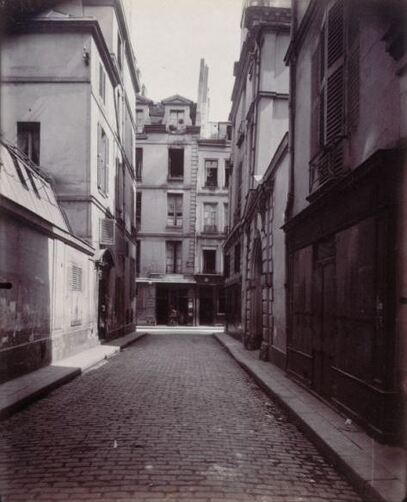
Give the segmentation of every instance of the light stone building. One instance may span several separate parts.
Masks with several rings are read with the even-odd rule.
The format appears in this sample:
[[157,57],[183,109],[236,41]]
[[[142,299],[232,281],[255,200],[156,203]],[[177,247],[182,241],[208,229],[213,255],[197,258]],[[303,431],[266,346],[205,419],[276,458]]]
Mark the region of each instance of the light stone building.
[[[89,270],[81,269],[91,303],[83,302],[84,319],[93,316],[97,319],[92,326],[80,321],[65,337],[65,350],[60,350],[60,355],[73,354],[86,344],[91,345],[129,332],[135,328],[135,273],[136,253],[135,192],[135,111],[136,94],[139,90],[139,78],[123,7],[120,0],[81,0],[61,2],[54,9],[42,10],[28,20],[11,26],[2,38],[1,57],[1,124],[3,138],[16,145],[51,178],[58,202],[66,217],[73,234],[87,243],[94,251],[92,257],[93,267]],[[17,309],[24,309],[24,305],[16,305]]]

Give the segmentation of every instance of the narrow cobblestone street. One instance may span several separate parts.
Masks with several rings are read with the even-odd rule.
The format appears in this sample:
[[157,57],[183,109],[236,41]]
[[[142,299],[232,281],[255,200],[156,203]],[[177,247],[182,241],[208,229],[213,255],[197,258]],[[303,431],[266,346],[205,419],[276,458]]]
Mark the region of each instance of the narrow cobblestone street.
[[17,500],[66,501],[94,500],[117,501],[143,501],[184,500],[197,502],[236,501],[289,502],[302,501],[353,501],[360,500],[348,484],[321,456],[313,446],[227,354],[212,337],[196,335],[150,335],[117,356],[66,385],[1,424],[1,502],[9,502]]

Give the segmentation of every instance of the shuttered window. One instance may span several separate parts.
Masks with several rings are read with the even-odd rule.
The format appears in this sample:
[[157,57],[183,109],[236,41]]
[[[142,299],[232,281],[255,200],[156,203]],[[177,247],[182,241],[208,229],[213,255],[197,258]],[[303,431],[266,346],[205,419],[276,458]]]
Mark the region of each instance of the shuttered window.
[[113,245],[114,243],[114,220],[109,218],[101,218],[100,221],[100,244],[103,245]]
[[74,264],[72,266],[71,286],[71,290],[74,291],[82,291],[82,268]]
[[319,40],[312,56],[311,69],[311,157],[313,157],[326,147],[334,143],[339,139],[357,127],[359,112],[359,95],[360,91],[359,66],[359,29],[358,16],[350,10],[344,0],[337,0],[328,6],[325,18],[321,28]]
[[98,124],[98,132],[97,155],[97,181],[98,187],[104,194],[108,194],[108,185],[109,151],[109,142],[106,134],[102,127]]

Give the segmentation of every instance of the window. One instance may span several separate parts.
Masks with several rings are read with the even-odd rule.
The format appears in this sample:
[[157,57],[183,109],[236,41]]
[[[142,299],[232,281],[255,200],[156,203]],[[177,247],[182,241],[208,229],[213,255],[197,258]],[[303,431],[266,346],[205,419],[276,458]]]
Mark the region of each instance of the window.
[[215,233],[217,232],[217,203],[204,203],[204,232]]
[[140,133],[143,131],[144,123],[144,113],[143,109],[136,109],[136,122],[137,132]]
[[99,95],[102,99],[102,100],[105,104],[106,84],[106,75],[103,67],[101,63],[99,63]]
[[212,274],[216,273],[216,250],[214,249],[210,249],[212,250],[206,249],[208,250],[203,250],[203,273],[208,274]]
[[138,229],[141,225],[141,221],[142,203],[142,193],[138,191],[136,193],[136,225]]
[[82,291],[82,268],[78,266],[73,264],[72,267],[71,291]]
[[182,227],[183,223],[183,194],[167,194],[167,225],[173,227]]
[[182,254],[181,247],[182,243],[179,241],[166,241],[166,273],[181,273]]
[[116,192],[115,196],[116,218],[124,218],[123,212],[124,200],[124,179],[123,164],[117,158],[116,161]]
[[226,298],[225,291],[226,290],[222,289],[219,291],[218,302],[218,313],[221,314],[225,314],[225,310]]
[[143,158],[143,148],[136,148],[136,180],[141,182],[142,178]]
[[317,45],[312,55],[311,64],[311,137],[310,190],[317,188],[327,180],[340,174],[344,171],[344,157],[343,138],[357,127],[359,112],[359,95],[360,91],[359,68],[359,28],[358,15],[353,13],[346,16],[345,5],[348,9],[348,3],[343,0],[336,0],[327,8]]
[[241,250],[240,243],[239,243],[235,245],[234,252],[234,272],[236,273],[240,272],[240,264]]
[[227,233],[228,227],[229,211],[229,207],[228,203],[224,203],[224,229],[225,233]]
[[97,157],[98,168],[97,173],[97,183],[98,187],[104,194],[108,194],[108,181],[109,159],[109,142],[105,132],[102,127],[98,124],[98,134]]
[[218,161],[216,160],[207,160],[209,159],[205,160],[205,187],[213,188],[218,186]]
[[140,264],[141,254],[140,256],[141,250],[141,242],[142,241],[138,240],[136,242],[136,275],[139,275],[140,273]]
[[184,110],[170,110],[169,121],[169,125],[171,125],[177,128],[181,125],[185,124],[184,123]]
[[71,326],[76,326],[82,324],[82,312],[83,304],[82,297],[81,293],[83,288],[83,272],[81,267],[76,264],[72,263],[71,268],[70,294],[71,304]]
[[28,158],[34,163],[39,166],[40,162],[40,122],[17,122],[17,143],[20,150],[25,153]]
[[224,257],[224,277],[226,278],[230,277],[230,256],[229,254],[225,254]]
[[179,149],[169,148],[169,179],[176,180],[182,180],[184,176],[184,149]]
[[224,188],[228,188],[229,187],[230,175],[230,164],[228,160],[225,161],[224,180]]

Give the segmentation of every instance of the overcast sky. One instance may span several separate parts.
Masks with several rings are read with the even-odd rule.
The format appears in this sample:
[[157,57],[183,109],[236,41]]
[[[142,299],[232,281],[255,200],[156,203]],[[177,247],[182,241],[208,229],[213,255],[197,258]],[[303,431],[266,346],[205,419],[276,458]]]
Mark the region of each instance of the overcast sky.
[[209,67],[209,94],[211,102],[210,121],[227,120],[231,105],[230,99],[233,83],[233,62],[239,59],[240,23],[242,0],[124,0],[129,11],[129,27],[131,31],[136,58],[142,74],[142,82],[147,86],[147,96],[154,100],[160,100],[175,94],[180,94],[194,101],[197,97],[200,58],[203,57]]

